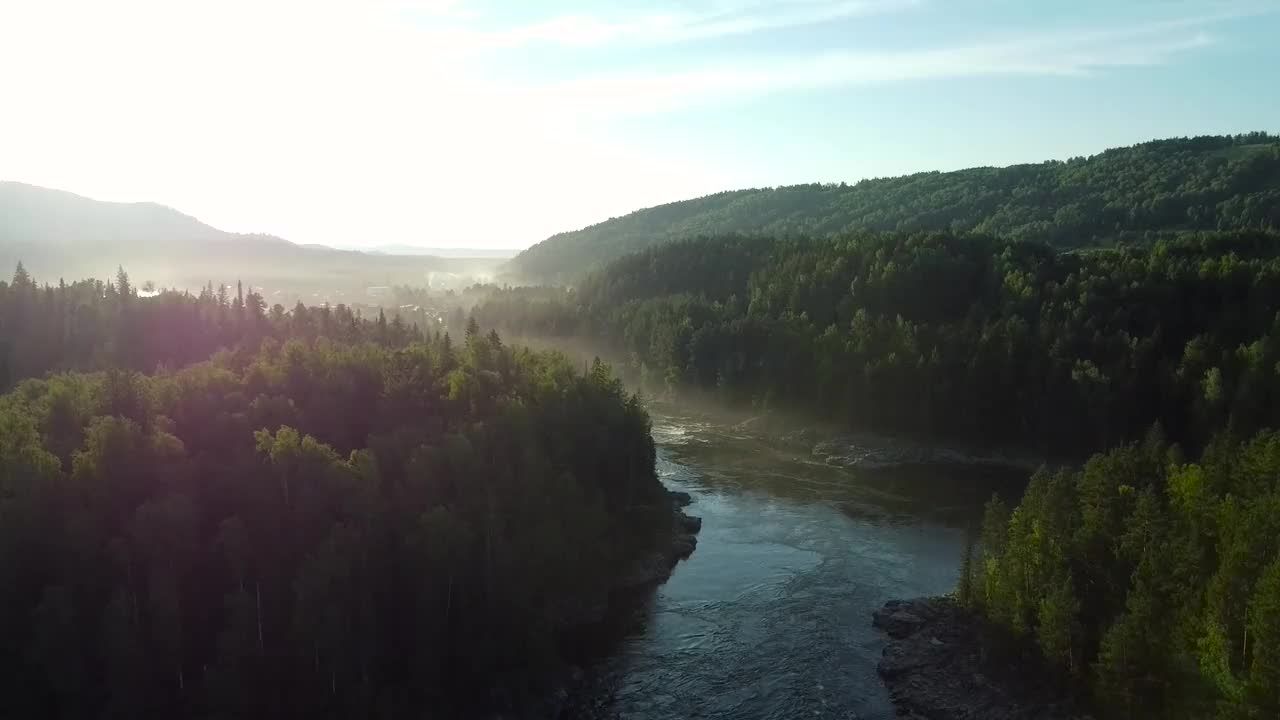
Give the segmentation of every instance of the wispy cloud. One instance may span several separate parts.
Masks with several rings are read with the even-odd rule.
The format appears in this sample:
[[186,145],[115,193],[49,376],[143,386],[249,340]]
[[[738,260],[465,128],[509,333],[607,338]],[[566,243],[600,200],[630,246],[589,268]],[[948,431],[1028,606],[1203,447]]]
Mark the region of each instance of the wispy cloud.
[[708,5],[698,10],[668,10],[650,11],[640,14],[565,14],[482,35],[485,42],[498,47],[522,47],[541,44],[572,47],[591,47],[618,43],[637,44],[665,44],[784,29],[901,10],[920,5],[923,0],[775,0],[771,2],[737,0],[733,2]]
[[876,51],[842,49],[768,57],[731,58],[666,72],[622,71],[585,75],[537,88],[524,88],[530,100],[592,114],[643,114],[668,111],[695,104],[795,91],[808,91],[897,82],[989,76],[1081,76],[1112,68],[1166,64],[1181,54],[1216,43],[1208,28],[1215,18],[1192,18],[1101,30],[1025,33],[947,47]]

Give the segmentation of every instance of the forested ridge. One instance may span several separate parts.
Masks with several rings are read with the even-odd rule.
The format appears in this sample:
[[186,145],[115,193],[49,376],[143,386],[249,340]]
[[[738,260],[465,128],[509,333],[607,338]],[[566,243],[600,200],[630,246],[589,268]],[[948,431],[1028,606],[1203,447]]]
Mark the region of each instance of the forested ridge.
[[[12,283],[0,283],[0,335],[7,344],[10,391],[0,401],[0,717],[455,717],[493,703],[492,691],[520,692],[561,658],[561,630],[603,599],[618,571],[653,544],[654,529],[670,523],[670,504],[654,472],[655,452],[646,412],[599,363],[585,372],[559,356],[514,348],[472,326],[459,342],[327,308],[264,309],[259,298],[222,292],[140,298],[126,280],[41,288],[20,270]],[[192,365],[215,342],[229,348]]]
[[1069,253],[1038,243],[947,233],[857,233],[832,240],[778,240],[756,237],[721,237],[671,243],[618,260],[573,291],[519,288],[494,292],[475,312],[479,322],[519,335],[582,336],[624,357],[651,392],[695,387],[713,391],[727,401],[762,408],[791,408],[858,428],[1032,449],[1056,455],[1083,455],[1139,437],[1158,420],[1170,437],[1198,447],[1227,426],[1242,434],[1280,425],[1280,237],[1263,231],[1187,233],[1145,245]]
[[773,236],[831,237],[858,230],[975,232],[1016,240],[1033,240],[1061,246],[1079,246],[1138,240],[1151,231],[1259,229],[1280,228],[1280,139],[1266,132],[1239,135],[1165,139],[1105,151],[1093,156],[999,168],[985,167],[866,180],[853,184],[815,184],[730,191],[642,210],[576,231],[560,233],[526,250],[509,263],[506,269],[518,279],[536,282],[573,283],[616,258],[671,240],[739,232]]

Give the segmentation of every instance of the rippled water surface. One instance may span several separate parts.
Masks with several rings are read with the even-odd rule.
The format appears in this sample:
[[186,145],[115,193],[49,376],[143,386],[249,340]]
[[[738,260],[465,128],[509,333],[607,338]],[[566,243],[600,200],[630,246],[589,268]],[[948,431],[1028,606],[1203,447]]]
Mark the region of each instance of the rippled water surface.
[[659,474],[670,489],[689,491],[695,501],[688,511],[704,519],[697,550],[654,595],[645,622],[594,670],[606,680],[602,699],[608,716],[662,720],[677,718],[890,718],[894,714],[875,671],[884,639],[870,624],[870,612],[890,598],[946,593],[954,587],[967,526],[994,487],[1008,487],[1020,473],[941,467],[920,467],[862,473],[827,466],[802,452],[738,430],[688,417],[654,415],[654,436],[659,446]]

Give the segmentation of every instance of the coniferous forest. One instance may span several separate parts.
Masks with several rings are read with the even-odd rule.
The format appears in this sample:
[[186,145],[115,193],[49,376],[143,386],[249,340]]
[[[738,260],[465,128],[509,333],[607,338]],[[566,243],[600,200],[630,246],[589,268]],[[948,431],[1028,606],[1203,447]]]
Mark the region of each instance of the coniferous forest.
[[617,569],[651,545],[655,526],[669,521],[670,506],[654,472],[654,448],[645,411],[599,363],[584,373],[559,356],[510,347],[472,325],[460,341],[325,307],[264,310],[260,298],[222,292],[139,297],[122,271],[116,282],[40,287],[20,269],[11,284],[0,283],[0,324],[10,391],[0,403],[0,717],[452,717],[454,707],[483,708],[495,686],[516,693],[530,671],[555,667],[564,628],[605,597]]
[[641,210],[579,230],[557,234],[519,254],[510,264],[511,274],[525,281],[574,283],[618,257],[675,240],[740,232],[780,237],[831,238],[861,230],[906,232],[931,231],[971,232],[1069,247],[1141,242],[1150,233],[1171,231],[1262,229],[1280,227],[1280,141],[1274,133],[1256,132],[1238,135],[1164,139],[1109,150],[1093,155],[999,168],[983,167],[947,172],[926,172],[898,177],[866,179],[854,184],[813,184],[729,191]]
[[1242,435],[1280,424],[1280,324],[1280,235],[1258,231],[1190,233],[1141,246],[1068,252],[1037,243],[949,233],[858,233],[832,241],[784,240],[736,236],[671,243],[616,261],[573,291],[498,290],[475,311],[477,319],[514,335],[588,336],[628,363],[652,392],[701,387],[739,405],[800,410],[858,428],[985,444],[1033,448],[1053,456],[1078,456],[1139,438],[1157,421],[1170,437],[1197,447],[1228,426]]
[[656,208],[551,238],[512,261],[511,270],[570,286],[476,286],[436,308],[431,288],[395,288],[425,324],[342,305],[269,305],[257,290],[208,285],[197,292],[139,290],[122,269],[112,281],[38,282],[21,266],[0,288],[0,595],[0,717],[445,717],[502,702],[566,660],[568,629],[607,599],[616,579],[671,527],[671,500],[657,478],[649,415],[602,363],[584,366],[516,345],[526,339],[583,344],[615,359],[643,392],[677,398],[695,394],[762,414],[782,410],[839,427],[937,443],[1025,451],[1052,460],[1031,478],[1022,497],[993,497],[965,555],[955,599],[990,625],[1009,654],[1037,653],[1060,673],[1056,680],[1102,717],[1249,720],[1280,717],[1280,194],[1280,154],[1273,134],[1162,140],[1059,163],[722,194]]

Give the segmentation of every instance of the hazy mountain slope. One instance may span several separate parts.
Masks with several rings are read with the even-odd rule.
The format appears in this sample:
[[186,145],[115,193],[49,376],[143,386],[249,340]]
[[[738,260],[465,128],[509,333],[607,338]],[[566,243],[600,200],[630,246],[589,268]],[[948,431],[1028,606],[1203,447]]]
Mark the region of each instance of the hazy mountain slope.
[[1280,227],[1280,137],[1264,133],[1163,140],[1107,151],[1091,157],[998,168],[985,167],[862,181],[854,185],[803,185],[727,192],[646,209],[575,231],[558,234],[521,253],[505,267],[513,275],[542,282],[572,282],[593,268],[622,255],[673,239],[738,232],[826,236],[857,229],[912,231],[924,229],[973,230],[1011,238],[1040,240],[1063,246],[1100,243],[1151,230],[1265,228]]
[[21,260],[34,277],[49,282],[58,278],[111,277],[121,264],[140,282],[146,278],[164,285],[187,287],[238,279],[250,284],[323,290],[339,283],[348,287],[372,284],[423,284],[429,272],[477,272],[495,264],[497,260],[366,254],[315,246],[301,246],[273,236],[237,234],[218,230],[174,209],[150,203],[114,203],[94,200],[67,192],[12,182],[0,182],[0,268],[9,269]]

